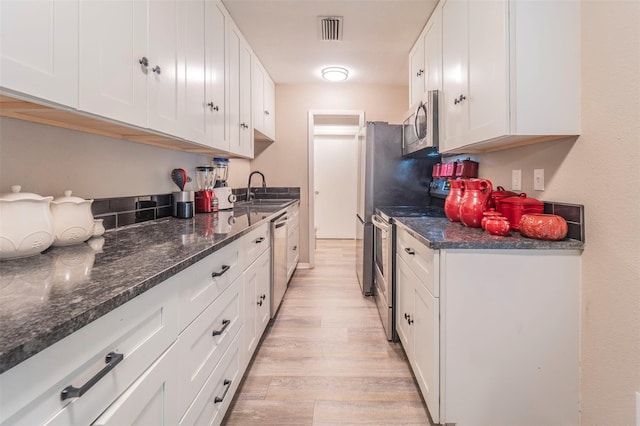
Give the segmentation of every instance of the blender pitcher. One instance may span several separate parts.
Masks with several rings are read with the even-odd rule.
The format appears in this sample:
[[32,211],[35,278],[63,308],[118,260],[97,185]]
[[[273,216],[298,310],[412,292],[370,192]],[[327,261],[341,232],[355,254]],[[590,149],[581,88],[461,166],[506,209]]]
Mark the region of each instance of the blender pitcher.
[[216,174],[214,188],[214,193],[218,200],[220,210],[232,209],[236,200],[236,196],[233,193],[227,182],[229,166],[229,159],[217,157],[213,159],[213,165]]
[[199,189],[195,195],[195,201],[196,213],[208,213],[213,211],[212,206],[214,197],[213,188],[216,170],[211,166],[198,166],[196,169],[196,181]]

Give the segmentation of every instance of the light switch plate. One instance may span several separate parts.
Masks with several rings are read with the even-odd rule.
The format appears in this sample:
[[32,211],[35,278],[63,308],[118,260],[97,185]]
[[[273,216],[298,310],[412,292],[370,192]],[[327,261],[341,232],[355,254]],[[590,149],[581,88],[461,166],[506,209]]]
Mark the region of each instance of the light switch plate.
[[511,189],[514,191],[518,191],[522,190],[522,174],[521,170],[512,170],[512,178]]
[[545,190],[544,189],[544,169],[534,169],[533,175],[534,185],[534,190],[541,191]]

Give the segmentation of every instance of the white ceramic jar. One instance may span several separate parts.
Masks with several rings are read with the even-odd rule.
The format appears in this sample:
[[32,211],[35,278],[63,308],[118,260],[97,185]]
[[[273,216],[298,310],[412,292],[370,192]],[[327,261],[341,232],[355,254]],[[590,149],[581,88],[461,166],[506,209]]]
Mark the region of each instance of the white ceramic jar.
[[31,193],[20,193],[21,187],[17,185],[12,187],[12,193],[0,194],[0,259],[9,259],[32,256],[40,253],[50,247],[55,237],[53,220],[50,205],[53,197],[44,197]]
[[83,242],[89,239],[94,234],[94,220],[91,208],[93,200],[87,200],[77,197],[72,196],[72,191],[66,190],[63,197],[55,198],[51,203],[51,211],[55,228],[55,237],[54,246],[68,246]]

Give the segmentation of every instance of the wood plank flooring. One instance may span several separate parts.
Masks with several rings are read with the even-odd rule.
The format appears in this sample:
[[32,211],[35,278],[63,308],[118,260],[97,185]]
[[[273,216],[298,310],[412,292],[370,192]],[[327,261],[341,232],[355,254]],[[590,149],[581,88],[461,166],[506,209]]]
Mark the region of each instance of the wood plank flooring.
[[224,425],[336,425],[355,424],[378,425],[430,425],[426,407],[415,383],[404,353],[399,344],[387,342],[373,299],[361,296],[355,272],[355,243],[350,240],[318,240],[316,252],[316,268],[311,270],[296,270],[276,318],[269,327],[223,422]]

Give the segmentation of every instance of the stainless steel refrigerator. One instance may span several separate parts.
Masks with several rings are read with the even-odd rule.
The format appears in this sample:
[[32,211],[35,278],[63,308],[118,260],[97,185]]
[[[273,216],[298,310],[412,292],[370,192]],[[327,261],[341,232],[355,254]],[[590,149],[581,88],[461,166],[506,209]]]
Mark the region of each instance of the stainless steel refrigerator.
[[429,188],[432,166],[440,160],[437,151],[435,157],[408,158],[402,156],[402,125],[389,125],[385,122],[368,122],[358,136],[358,192],[356,222],[356,270],[362,293],[368,296],[373,292],[373,242],[373,226],[371,220],[376,208],[392,206],[425,206],[429,204]]

